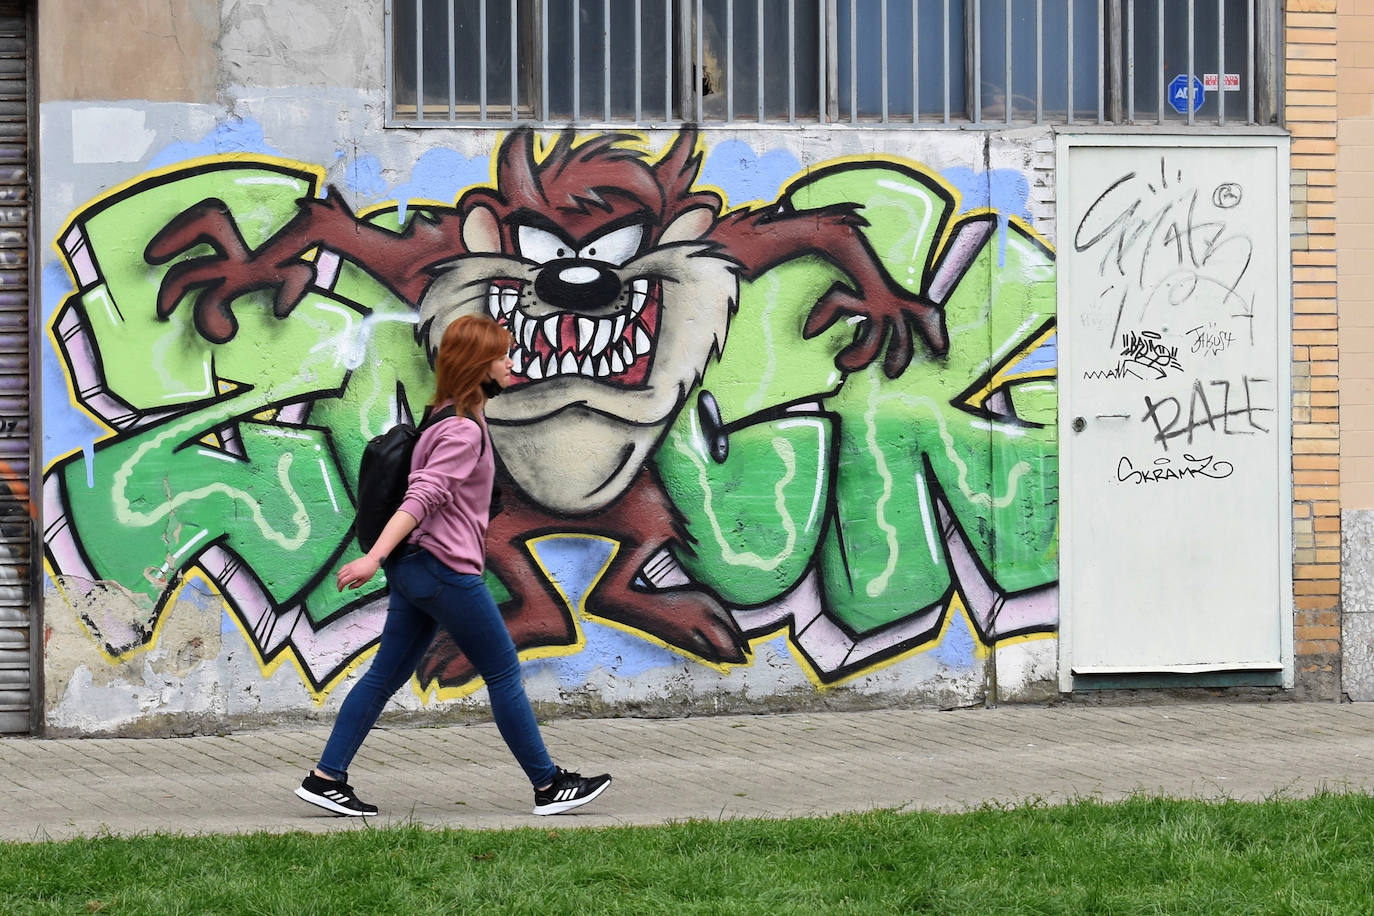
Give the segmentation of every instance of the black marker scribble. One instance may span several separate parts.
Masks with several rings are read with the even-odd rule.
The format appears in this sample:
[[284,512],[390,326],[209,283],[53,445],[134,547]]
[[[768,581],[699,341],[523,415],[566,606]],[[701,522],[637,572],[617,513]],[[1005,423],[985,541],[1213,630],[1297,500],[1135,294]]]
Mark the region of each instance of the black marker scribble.
[[1182,462],[1176,465],[1167,457],[1155,458],[1151,465],[1141,469],[1136,468],[1130,458],[1124,456],[1119,459],[1117,471],[1117,482],[1138,484],[1193,479],[1207,479],[1218,480],[1228,478],[1234,471],[1233,463],[1223,460],[1217,460],[1211,455],[1198,457],[1185,453],[1182,457]]
[[[1195,380],[1187,397],[1187,412],[1185,418],[1182,399],[1168,395],[1157,400],[1148,395],[1144,396],[1145,411],[1140,421],[1153,424],[1155,431],[1153,438],[1167,453],[1169,441],[1185,435],[1188,445],[1193,443],[1196,432],[1204,427],[1212,433],[1228,436],[1271,432],[1270,428],[1258,422],[1262,415],[1275,413],[1275,407],[1256,405],[1256,390],[1273,384],[1271,379],[1242,376],[1240,382],[1234,385],[1228,380],[1211,380],[1205,386],[1202,380]],[[1208,388],[1212,389],[1209,399]]]
[[[1160,186],[1140,181],[1135,170],[1116,178],[1088,207],[1074,232],[1073,243],[1076,252],[1101,251],[1097,274],[1108,282],[1102,296],[1117,305],[1110,339],[1116,340],[1124,320],[1145,321],[1153,308],[1163,303],[1171,307],[1229,305],[1239,317],[1252,317],[1254,303],[1240,289],[1248,273],[1255,248],[1245,226],[1231,224],[1235,214],[1226,213],[1240,204],[1245,190],[1239,182],[1224,182],[1212,192],[1210,212],[1199,188],[1183,180],[1180,170],[1177,183],[1160,182]],[[1161,176],[1167,173],[1161,156]]]

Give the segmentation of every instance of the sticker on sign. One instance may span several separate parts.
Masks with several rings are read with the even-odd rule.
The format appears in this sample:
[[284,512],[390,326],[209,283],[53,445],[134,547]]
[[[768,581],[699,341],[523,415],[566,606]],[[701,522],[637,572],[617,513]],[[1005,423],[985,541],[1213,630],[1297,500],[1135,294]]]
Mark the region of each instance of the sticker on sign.
[[1191,79],[1191,87],[1189,77],[1185,74],[1179,74],[1170,81],[1168,88],[1168,102],[1173,109],[1180,114],[1188,114],[1191,101],[1191,109],[1194,113],[1199,110],[1204,102],[1206,94],[1202,80],[1195,75]]
[[[1240,91],[1240,73],[1226,73],[1224,76],[1224,91]],[[1203,81],[1204,89],[1208,91],[1217,91],[1218,87],[1218,74],[1214,73],[1206,73],[1203,77]]]

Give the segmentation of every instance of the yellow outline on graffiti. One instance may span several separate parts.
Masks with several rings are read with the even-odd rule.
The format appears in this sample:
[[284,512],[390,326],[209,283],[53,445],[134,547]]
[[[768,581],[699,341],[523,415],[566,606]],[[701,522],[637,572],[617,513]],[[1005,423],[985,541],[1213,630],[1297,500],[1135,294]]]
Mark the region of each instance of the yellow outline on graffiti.
[[[156,647],[172,610],[191,579],[200,579],[247,644],[265,680],[271,677],[289,661],[316,706],[322,706],[337,687],[376,652],[375,644],[361,652],[316,691],[295,647],[288,647],[269,662],[264,660],[245,624],[199,566],[191,565],[164,601],[148,642],[116,657],[95,640],[98,655],[115,666]],[[941,216],[945,227],[930,249],[931,264],[944,254],[956,228],[967,219],[987,215],[1009,222],[1053,253],[1055,248],[1032,226],[1015,214],[1002,214],[989,206],[960,213],[961,193],[938,172],[917,161],[890,155],[854,154],[801,166],[801,171],[782,184],[774,200],[785,198],[810,179],[815,171],[849,164],[871,168],[890,165],[919,175],[948,194],[952,207]],[[752,657],[741,663],[712,663],[631,627],[589,612],[588,603],[622,543],[613,537],[583,534],[550,534],[526,540],[527,547],[558,538],[591,538],[613,545],[606,562],[585,588],[576,607],[533,549],[529,553],[571,613],[576,640],[567,646],[533,648],[520,653],[521,660],[561,657],[581,653],[586,643],[580,620],[591,620],[666,649],[722,674],[753,664]],[[326,183],[325,167],[282,157],[253,153],[229,153],[197,158],[136,175],[78,207],[50,242],[71,281],[77,281],[61,241],[93,206],[165,176],[206,167],[251,166],[275,166],[313,180],[313,193],[318,194]],[[936,648],[945,640],[956,612],[973,633],[974,657],[983,660],[1002,646],[1056,637],[1056,633],[1030,634],[985,644],[978,638],[961,595],[956,590],[946,604],[940,629],[931,640],[829,683],[822,681],[790,636],[785,641],[803,673],[819,692],[840,686]],[[429,209],[453,211],[464,194],[476,188],[496,188],[500,146],[508,135],[498,135],[488,156],[489,182],[465,185],[450,202],[407,199],[405,209],[418,215]],[[480,678],[458,688],[423,687],[414,677],[409,682],[423,704],[465,698],[484,686]],[[648,132],[632,131],[623,133],[614,146],[643,152],[647,163],[660,163],[674,144],[671,138],[654,153]],[[1055,369],[1013,374],[998,370],[968,401],[978,407],[996,388],[1013,381],[1057,377]],[[63,372],[70,404],[105,431],[92,445],[120,434],[75,397],[74,378]],[[718,194],[723,205],[716,218],[769,202],[758,200],[732,204],[723,188],[696,180],[691,188]],[[533,132],[532,154],[538,163],[547,159],[562,132]],[[375,203],[355,212],[360,219],[402,208],[400,200]],[[43,566],[64,602],[76,608],[45,555]],[[748,640],[752,653],[790,625],[786,623]],[[60,309],[56,306],[43,328],[55,353],[62,353],[53,325]],[[1021,358],[1043,344],[1055,331],[1053,325],[1017,351]],[[43,478],[58,464],[87,449],[79,445],[51,459],[44,465]],[[606,134],[602,130],[574,134],[573,149]],[[692,154],[703,157],[709,153],[704,136],[698,132]],[[216,379],[220,395],[235,390],[241,383]],[[270,408],[257,417],[270,420],[277,412]]]
[[[77,613],[77,620],[82,630],[95,647],[98,655],[111,666],[119,665],[154,647],[165,623],[167,613],[160,613],[154,627],[153,632],[148,641],[127,651],[122,655],[113,655],[105,650],[104,646],[95,636]],[[44,572],[63,602],[73,612],[77,611],[77,604],[73,601],[68,589],[63,584],[62,579],[80,579],[94,584],[112,580],[88,580],[81,576],[55,573],[45,552],[43,562]],[[121,583],[115,582],[121,589],[128,591]],[[45,619],[47,609],[45,601]],[[135,604],[140,603],[131,598]]]
[[1040,632],[1024,634],[1005,638],[996,641],[992,647],[996,650],[1036,642],[1058,639],[1058,632]]
[[[109,654],[77,613],[77,620],[103,661],[112,668],[126,665],[139,656],[157,648],[174,606],[180,602],[181,594],[194,579],[201,582],[209,599],[218,604],[216,633],[224,632],[218,621],[228,618],[252,655],[264,680],[271,678],[283,665],[289,663],[296,672],[298,682],[306,691],[315,707],[322,707],[339,684],[376,652],[375,644],[364,650],[317,689],[313,687],[311,673],[304,668],[296,648],[290,645],[271,661],[265,660],[256,645],[248,628],[215,584],[196,563],[188,566],[175,588],[168,593],[148,641],[119,655]],[[62,601],[75,613],[77,606],[62,583],[61,578],[81,578],[70,574],[55,574],[45,556],[44,569]]]
[[969,216],[980,215],[985,211],[994,212],[991,208],[981,208],[964,213],[960,212],[962,196],[959,190],[951,184],[937,171],[931,169],[919,162],[888,154],[867,155],[863,154],[851,154],[822,160],[812,165],[804,165],[801,172],[783,183],[776,196],[779,200],[790,195],[809,181],[814,180],[813,173],[823,170],[830,171],[838,166],[872,167],[892,166],[916,173],[930,179],[941,189],[950,193],[951,207],[942,215],[945,222],[944,230],[931,246],[929,258],[932,264],[937,262],[952,236],[955,223]]
[[72,211],[73,215],[64,222],[50,244],[65,265],[68,254],[60,248],[60,240],[66,236],[82,214],[91,209],[93,205],[121,195],[139,185],[180,172],[194,171],[199,168],[240,163],[275,166],[294,171],[314,174],[317,180],[316,191],[325,185],[326,169],[319,165],[262,153],[239,152],[209,155],[182,161],[140,173],[90,198]]
[[[953,612],[956,606],[967,621],[962,602],[955,593],[945,605],[939,630],[931,639],[924,643],[882,660],[833,681],[823,681],[810,661],[789,637],[788,648],[799,668],[819,693],[845,685],[860,678],[869,676],[915,656],[931,651],[942,642],[955,615]],[[975,657],[979,657],[978,652],[982,644],[974,635]]]
[[1018,373],[1007,371],[1013,366],[1025,358],[1057,334],[1057,324],[1051,324],[1038,336],[1028,339],[1026,344],[1009,354],[1002,364],[1002,368],[997,369],[978,390],[970,392],[963,400],[963,404],[981,410],[987,398],[1002,386],[1040,379],[1057,379],[1057,367],[1030,370]]
[[846,165],[877,167],[884,165],[897,166],[930,178],[941,188],[949,192],[954,208],[946,214],[948,224],[944,233],[930,249],[935,261],[944,250],[954,224],[970,217],[991,215],[1014,224],[1053,254],[1056,250],[1049,240],[1019,215],[1000,211],[990,205],[961,211],[963,197],[962,192],[948,181],[941,173],[922,162],[890,154],[878,153],[874,154],[851,154],[825,159],[813,165],[803,165],[801,173],[784,182],[777,195],[779,199],[793,192],[796,188],[812,178],[812,173],[821,169],[830,170],[833,166]]
[[[378,215],[394,214],[399,217],[401,206],[400,200],[390,200],[373,203],[353,212],[358,221],[366,221],[373,226],[395,234],[399,236],[418,216],[427,215],[432,211],[441,211],[456,212],[456,201],[445,202],[426,198],[415,198],[406,200],[405,210],[411,215],[409,223],[401,224],[398,219],[396,227],[386,223],[378,223],[373,220]],[[474,183],[462,189],[458,196],[473,188],[487,186]]]
[[196,566],[191,566],[185,578],[189,580],[193,575],[205,582],[212,595],[221,602],[221,616],[227,616],[251,653],[264,679],[269,679],[284,665],[289,663],[296,673],[299,684],[307,691],[314,706],[322,707],[339,685],[365,662],[375,654],[377,647],[375,643],[359,653],[317,689],[311,686],[312,677],[301,661],[298,649],[293,645],[288,646],[269,662],[264,659],[244,621],[232,610],[229,602],[209,578]]
[[[750,666],[751,660],[740,663],[718,663],[705,661],[699,656],[668,643],[641,630],[601,616],[589,609],[588,602],[620,548],[622,541],[608,536],[583,533],[541,535],[523,542],[531,548],[529,553],[547,580],[556,590],[571,614],[576,637],[575,642],[562,646],[540,647],[519,652],[521,661],[563,657],[577,654],[585,648],[586,640],[580,621],[589,621],[621,632],[664,649],[725,675],[735,668]],[[586,586],[576,606],[532,547],[540,543],[565,539],[594,540],[610,544],[612,548],[601,568]],[[484,686],[482,680],[478,678],[462,687],[420,689],[418,682],[412,679],[421,698],[424,702],[464,698]],[[751,650],[772,638],[775,633],[767,633],[749,640]]]
[[986,661],[1002,648],[1020,644],[1058,638],[1057,632],[1030,633],[995,640],[989,645],[980,638],[970,616],[962,594],[956,588],[946,605],[942,623],[938,632],[927,642],[875,663],[870,666],[831,682],[824,682],[820,680],[811,664],[796,648],[792,640],[788,639],[788,646],[800,668],[818,691],[824,691],[842,686],[938,648],[944,642],[955,619],[960,619],[968,629],[974,645],[973,658],[979,661]]
[[[86,212],[96,206],[156,179],[199,168],[234,164],[275,166],[285,170],[314,176],[316,193],[323,187],[326,177],[325,167],[267,154],[247,153],[229,153],[195,158],[141,173],[91,198],[76,208],[54,236],[50,244],[73,287],[70,293],[62,297],[62,301],[81,292],[67,253],[61,246],[61,242]],[[106,432],[92,441],[93,445],[119,435],[119,431],[84,406],[75,396],[74,379],[64,370],[63,377],[70,405]],[[44,322],[44,331],[54,354],[60,355],[63,351],[53,327],[60,310],[60,302]],[[44,464],[42,477],[46,477],[55,465],[85,449],[79,446],[56,456]],[[230,393],[217,384],[220,395]],[[242,386],[240,382],[231,382],[237,388]]]

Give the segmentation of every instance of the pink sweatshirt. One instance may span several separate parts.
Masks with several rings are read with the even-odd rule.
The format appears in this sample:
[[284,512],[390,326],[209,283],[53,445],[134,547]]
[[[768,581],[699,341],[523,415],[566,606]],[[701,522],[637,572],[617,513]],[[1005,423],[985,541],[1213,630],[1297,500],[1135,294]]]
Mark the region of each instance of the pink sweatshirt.
[[484,542],[489,520],[490,503],[494,474],[493,450],[483,428],[471,418],[460,416],[445,419],[424,430],[415,446],[406,495],[399,508],[417,519],[419,525],[407,540],[429,551],[448,567],[458,572],[480,574],[484,571]]

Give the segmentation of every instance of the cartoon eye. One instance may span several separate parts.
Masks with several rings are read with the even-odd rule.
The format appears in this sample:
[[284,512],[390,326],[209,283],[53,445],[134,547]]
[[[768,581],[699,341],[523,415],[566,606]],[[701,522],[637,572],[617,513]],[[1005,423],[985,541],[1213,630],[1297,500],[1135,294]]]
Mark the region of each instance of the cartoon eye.
[[611,232],[583,246],[577,253],[580,258],[599,261],[621,266],[637,254],[640,248],[644,232],[643,225],[631,225]]
[[528,226],[518,226],[517,241],[520,254],[531,261],[542,264],[554,260],[573,257],[573,247],[556,235],[548,231]]

